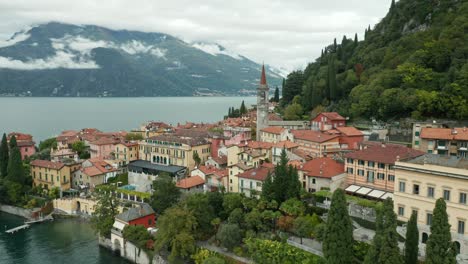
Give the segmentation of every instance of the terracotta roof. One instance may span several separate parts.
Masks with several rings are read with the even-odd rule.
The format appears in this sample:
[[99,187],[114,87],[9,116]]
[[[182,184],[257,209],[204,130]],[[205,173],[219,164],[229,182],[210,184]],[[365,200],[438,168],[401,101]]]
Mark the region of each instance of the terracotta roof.
[[287,164],[292,166],[296,168],[297,168],[301,167],[303,163],[301,161],[297,160],[289,160]]
[[211,158],[217,163],[220,165],[224,165],[227,164],[227,156],[220,156],[216,157]]
[[213,166],[200,166],[198,169],[204,173],[206,175],[214,174],[218,176],[223,177],[227,175],[227,169],[219,169]]
[[22,141],[32,141],[32,135],[28,134],[25,134],[17,132],[13,132],[8,134],[7,138],[8,142],[12,136],[16,136],[15,137],[17,141],[17,142]]
[[72,130],[65,130],[67,131],[63,131],[60,135],[57,136],[56,140],[59,141],[76,140],[78,140],[78,134],[79,132]]
[[247,145],[249,148],[256,149],[271,149],[271,148],[273,145],[274,144],[269,142],[253,141],[249,141]]
[[311,154],[303,150],[299,149],[296,149],[292,150],[292,154],[293,152],[296,156],[297,155],[303,159],[307,161],[308,160],[312,159],[314,157],[312,156],[311,155]]
[[398,157],[401,161],[407,159],[412,158],[423,155],[424,152],[412,149],[405,146],[393,144],[372,144],[361,150],[346,154],[345,157],[348,158],[359,159],[369,161],[373,161],[388,164],[394,164]]
[[266,155],[264,154],[260,151],[255,149],[248,149],[238,154],[239,155],[243,154],[244,153],[248,154],[248,155],[253,157],[253,158],[257,157],[261,157]]
[[269,126],[271,127],[267,127],[260,130],[263,132],[274,134],[280,134],[287,129],[285,129],[285,128],[277,126]]
[[283,121],[283,119],[278,115],[274,113],[269,113],[268,116],[268,120],[271,121]]
[[54,162],[46,160],[34,160],[30,163],[33,167],[34,166],[45,168],[48,168],[56,170],[58,170],[64,167],[66,165],[60,162]]
[[96,140],[90,141],[89,144],[98,145],[114,145],[118,143],[119,143],[120,140],[116,138],[112,137],[103,137]]
[[267,177],[269,173],[269,172],[273,172],[273,169],[271,169],[263,166],[254,169],[248,170],[244,172],[237,175],[237,177],[251,179],[259,181],[264,181]]
[[289,149],[298,147],[299,145],[296,143],[295,143],[287,140],[285,141],[281,141],[275,144],[274,143],[274,147],[279,148],[284,148]]
[[176,184],[176,186],[179,188],[186,189],[198,186],[203,184],[206,182],[199,176],[192,176],[179,180]]
[[328,157],[322,157],[324,158],[319,158],[308,161],[298,170],[304,171],[307,176],[330,178],[337,175],[341,174],[345,172],[344,167],[344,163],[339,162]]
[[324,133],[318,131],[308,130],[291,130],[292,134],[293,134],[295,139],[299,139],[314,142],[322,143],[338,137],[338,135],[332,135]]
[[265,70],[264,65],[262,65],[262,70],[261,74],[260,85],[265,85],[267,84]]
[[242,163],[238,163],[231,166],[236,166],[245,171],[253,168],[250,166],[248,166]]
[[261,164],[261,166],[266,168],[273,169],[275,168],[275,165],[271,163],[269,163],[265,162]]
[[345,118],[336,112],[323,112],[317,115],[318,116],[323,115],[327,117],[328,119],[333,120],[337,120],[335,121],[342,120],[346,120]]
[[359,130],[354,127],[337,127],[336,130],[337,130],[343,134],[347,136],[363,136],[363,133]]
[[85,167],[81,169],[82,172],[89,176],[95,176],[104,174],[108,172],[118,171],[116,170],[118,169],[114,169],[110,164],[103,160],[98,158],[93,158],[87,160],[93,165],[89,167]]
[[127,147],[138,146],[138,142],[134,141],[122,141],[117,144],[119,144],[123,145]]
[[420,137],[422,138],[429,139],[433,139],[454,140],[468,140],[468,129],[466,128],[422,128]]

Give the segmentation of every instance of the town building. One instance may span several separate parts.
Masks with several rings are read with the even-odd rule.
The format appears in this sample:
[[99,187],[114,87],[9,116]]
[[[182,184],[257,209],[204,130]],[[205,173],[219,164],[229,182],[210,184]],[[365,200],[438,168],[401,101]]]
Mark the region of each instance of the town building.
[[107,183],[108,179],[116,176],[120,171],[112,165],[101,159],[95,158],[90,159],[86,160],[81,164],[81,168],[73,173],[73,180],[72,185],[74,189],[94,189],[96,186]]
[[79,159],[78,153],[72,150],[72,149],[63,148],[61,149],[51,149],[50,152],[50,156],[52,161],[59,162],[64,162],[72,160],[74,161],[78,161]]
[[7,137],[7,141],[9,144],[10,139],[14,136],[15,136],[17,143],[18,148],[19,148],[22,160],[23,160],[27,158],[36,153],[35,144],[32,135],[15,132],[11,133],[9,133]]
[[294,142],[299,145],[299,149],[304,151],[310,154],[313,158],[317,158],[326,156],[341,152],[340,140],[340,136],[338,135],[329,134],[318,131],[310,130],[291,130],[294,137]]
[[65,130],[67,131],[63,131],[60,135],[56,137],[57,144],[57,148],[58,150],[65,149],[70,149],[72,148],[72,144],[78,141],[80,141],[79,133],[78,131],[70,130]]
[[276,126],[291,130],[299,130],[310,129],[309,121],[299,120],[272,120],[271,115],[277,116],[275,115],[277,114],[270,113],[270,118],[268,124],[270,126]]
[[302,183],[302,187],[308,192],[314,192],[326,189],[332,192],[339,188],[344,188],[346,183],[346,173],[344,169],[344,163],[333,159],[329,157],[322,157],[305,162],[303,165],[298,167],[298,171],[299,179]]
[[287,141],[281,141],[276,143],[272,146],[271,150],[272,160],[271,158],[272,163],[276,165],[280,162],[281,154],[284,148],[285,152],[286,150],[286,155],[289,161],[305,161],[303,158],[296,154],[294,152],[298,149],[299,145],[296,143],[289,141],[285,140]]
[[61,191],[65,191],[71,189],[71,175],[75,170],[79,169],[80,164],[66,164],[59,162],[55,162],[44,160],[33,160],[30,164],[31,174],[33,181],[33,187],[40,186],[44,188],[49,190],[55,187],[59,188]]
[[350,127],[342,126],[343,127],[338,127],[335,129],[337,133],[340,137],[339,138],[340,147],[343,151],[350,150],[356,150],[358,149],[360,144],[364,141],[364,133],[354,127]]
[[[269,101],[268,103],[269,98],[268,93],[269,95],[269,88],[267,84],[265,70],[264,65],[262,65],[262,70],[261,74],[260,83],[257,89],[257,114],[256,127],[256,131],[260,131],[268,126],[268,113]],[[260,141],[261,137],[260,133],[256,133],[256,141]]]
[[[224,126],[223,129],[223,136],[226,138],[224,142],[225,145],[236,145],[241,143],[242,142],[246,141],[251,140],[252,129],[249,127],[245,127],[243,123],[241,123],[237,126],[232,125],[228,126]],[[241,118],[237,118],[235,119],[239,119]]]
[[468,157],[468,130],[466,127],[460,128],[445,128],[425,127],[421,127],[419,132],[417,129],[414,133],[413,141],[413,148],[431,154],[431,153],[436,154],[443,156],[447,156]]
[[207,161],[205,163],[206,166],[211,166],[215,167],[219,169],[223,169],[226,168],[227,164],[227,156],[223,155],[224,156],[219,156],[218,154],[218,157],[209,157]]
[[163,122],[150,121],[141,125],[138,129],[132,130],[131,133],[137,134],[143,136],[141,137],[145,139],[147,138],[156,136],[168,133],[170,133],[174,132],[174,128],[171,126]]
[[262,129],[256,133],[260,133],[260,138],[262,142],[276,143],[282,141],[284,141],[293,140],[293,136],[289,129],[277,126],[271,126]]
[[114,158],[118,160],[122,160],[124,165],[126,165],[130,162],[136,160],[138,160],[138,152],[139,154],[138,142],[134,141],[124,141],[116,144],[114,148]]
[[264,181],[266,180],[269,174],[274,175],[274,166],[270,163],[265,163],[258,167],[247,170],[233,177],[238,179],[236,181],[238,185],[236,189],[239,192],[244,194],[248,197],[253,197],[258,198],[261,194]]
[[203,138],[199,137],[186,137],[170,135],[161,135],[159,136],[151,137],[139,143],[139,157],[140,159],[149,161],[155,164],[166,165],[174,165],[186,167],[190,170],[193,170],[197,164],[194,159],[195,152],[200,157],[200,164],[203,164],[211,154],[210,142]]
[[[367,196],[374,190],[378,190],[381,192],[374,192],[369,198],[380,198],[387,192],[393,193],[395,181],[395,162],[414,158],[423,155],[423,152],[400,145],[376,142],[374,143],[369,142],[359,150],[345,155],[345,169],[347,173],[346,182],[348,186],[347,191],[351,193],[356,193],[363,196]],[[379,197],[374,196],[380,193]],[[359,192],[356,191],[361,188]]]
[[139,192],[144,192],[151,193],[153,189],[153,183],[157,178],[160,174],[166,174],[172,177],[176,180],[183,178],[187,171],[185,167],[181,166],[171,165],[166,165],[156,164],[149,161],[143,160],[137,160],[129,163],[127,167],[128,173],[128,182],[131,187],[135,190]]
[[91,158],[106,159],[110,159],[114,158],[114,149],[115,145],[119,143],[120,139],[112,137],[101,137],[95,140],[89,141],[89,150]]
[[404,161],[397,161],[395,164],[395,174],[396,182],[394,194],[394,208],[399,220],[408,221],[413,211],[417,213],[417,220],[421,243],[425,244],[430,234],[430,227],[432,222],[435,203],[438,198],[444,198],[446,202],[451,234],[452,239],[461,254],[468,255],[468,231],[467,227],[468,219],[468,159],[449,156],[441,156],[433,154],[426,154],[415,158]]
[[210,165],[206,165],[204,166],[200,166],[196,169],[191,172],[191,176],[200,176],[204,179],[206,188],[208,191],[219,191],[223,189],[227,190],[228,186],[228,169],[220,169],[214,166]]
[[311,121],[311,126],[312,130],[316,130],[324,131],[329,130],[334,128],[346,126],[346,119],[342,116],[340,115],[336,112],[323,112],[314,117]]
[[193,176],[192,176],[184,178],[178,181],[177,181],[176,185],[182,192],[191,193],[204,192],[205,180],[201,177],[197,175]]

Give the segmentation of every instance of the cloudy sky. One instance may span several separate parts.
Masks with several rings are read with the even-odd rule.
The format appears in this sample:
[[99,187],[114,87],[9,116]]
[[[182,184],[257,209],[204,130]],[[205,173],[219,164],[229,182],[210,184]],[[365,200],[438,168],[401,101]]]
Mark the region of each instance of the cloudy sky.
[[257,61],[290,70],[302,68],[319,55],[322,48],[333,41],[335,37],[340,41],[344,34],[351,38],[356,31],[361,39],[365,26],[375,24],[387,13],[391,0],[239,0],[235,1],[219,0],[93,0],[0,0],[0,40],[5,40],[11,37],[13,33],[33,24],[55,21],[78,24],[93,24],[116,29],[122,29],[161,32],[176,36],[186,41],[205,41],[218,43],[233,51]]

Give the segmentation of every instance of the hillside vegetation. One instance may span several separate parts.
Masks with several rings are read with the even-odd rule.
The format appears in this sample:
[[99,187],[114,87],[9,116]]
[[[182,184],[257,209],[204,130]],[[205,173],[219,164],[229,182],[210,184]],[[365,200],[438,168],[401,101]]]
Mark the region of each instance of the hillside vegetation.
[[353,39],[343,36],[340,44],[336,41],[322,50],[322,55],[314,62],[309,64],[304,71],[297,71],[290,73],[285,81],[283,91],[283,106],[299,102],[306,113],[318,107],[336,111],[355,119],[374,118],[386,121],[404,117],[411,117],[419,119],[434,118],[468,119],[468,1],[452,0],[401,0],[390,4],[389,12],[374,28],[368,27],[365,31],[365,39],[359,42],[356,34]]

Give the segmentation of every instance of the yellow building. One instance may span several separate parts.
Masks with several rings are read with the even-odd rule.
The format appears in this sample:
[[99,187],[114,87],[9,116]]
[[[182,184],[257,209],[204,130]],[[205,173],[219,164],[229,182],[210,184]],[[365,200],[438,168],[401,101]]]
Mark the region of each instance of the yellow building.
[[45,160],[35,160],[30,163],[31,174],[33,179],[33,186],[37,186],[41,185],[44,189],[51,189],[57,187],[62,190],[66,190],[70,189],[71,185],[71,173],[79,168],[80,164],[69,165],[59,162],[53,162]]
[[438,198],[445,198],[447,205],[447,212],[451,229],[452,239],[460,250],[461,254],[468,254],[468,231],[466,226],[468,219],[468,160],[459,158],[446,156],[442,157],[434,154],[428,154],[403,162],[396,162],[395,167],[395,174],[394,207],[399,219],[403,221],[408,221],[413,211],[417,213],[418,227],[420,234],[420,241],[425,244],[430,233],[430,226],[432,222],[433,214],[435,203]]
[[138,159],[138,151],[139,153],[138,147],[138,143],[136,142],[122,142],[115,145],[114,158],[118,160],[122,160],[124,165],[126,165],[130,162]]
[[139,143],[139,159],[150,161],[155,164],[168,165],[175,165],[187,167],[190,170],[194,170],[196,163],[193,157],[196,152],[200,159],[200,164],[203,164],[208,158],[211,155],[210,142],[203,138],[199,138],[181,137],[169,135],[161,135],[159,136],[151,137]]

